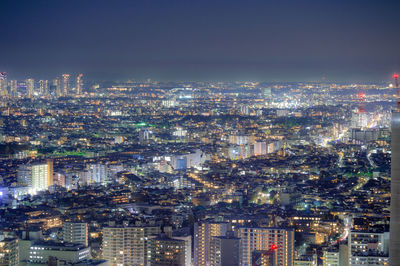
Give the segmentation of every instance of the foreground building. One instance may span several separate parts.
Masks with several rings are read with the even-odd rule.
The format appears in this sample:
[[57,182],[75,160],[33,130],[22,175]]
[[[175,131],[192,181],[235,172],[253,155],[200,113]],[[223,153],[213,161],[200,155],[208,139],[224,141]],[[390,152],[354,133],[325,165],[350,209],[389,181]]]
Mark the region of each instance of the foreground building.
[[27,265],[38,265],[42,264],[53,265],[63,265],[83,263],[88,260],[91,259],[90,248],[80,244],[76,244],[70,243],[67,244],[48,241],[42,241],[34,243],[30,246],[29,254],[29,258],[27,258]]
[[150,256],[149,261],[149,265],[159,266],[168,265],[178,265],[191,266],[191,244],[190,237],[185,241],[184,239],[170,238],[163,235],[149,240],[149,252]]
[[212,237],[211,244],[211,265],[220,266],[239,266],[240,239],[233,236],[222,236]]
[[252,265],[253,252],[258,251],[267,251],[271,249],[276,249],[276,258],[275,258],[277,265],[292,266],[294,262],[294,230],[292,229],[270,228],[242,227],[237,229],[237,235],[241,240],[240,256],[241,264],[248,266]]
[[81,244],[87,246],[88,246],[88,227],[87,223],[79,222],[74,222],[66,221],[64,222],[63,223],[63,238],[64,242]]
[[[365,232],[351,231],[349,235],[348,243],[349,261],[349,265],[389,265],[389,255],[388,257],[389,245],[389,232]],[[395,262],[391,265],[397,265]]]
[[394,263],[400,262],[400,112],[394,111],[392,114],[392,133],[391,148],[392,152],[391,157],[391,189],[390,222],[390,248],[389,252],[390,256],[390,261],[392,265],[396,265]]
[[109,262],[111,266],[124,265],[142,265],[146,264],[149,258],[148,253],[148,241],[150,236],[160,234],[160,227],[155,226],[141,227],[135,227],[107,227],[103,229],[103,250],[104,258]]
[[19,265],[19,252],[18,239],[14,238],[6,238],[0,241],[0,265],[4,265],[15,266]]
[[204,221],[206,222],[196,223],[194,227],[194,265],[197,266],[209,265],[211,261],[211,242],[213,237],[221,236],[225,236],[230,229],[230,225],[227,223],[212,222]]
[[45,190],[51,185],[53,184],[53,161],[51,160],[46,160],[46,162],[42,163],[37,163],[33,164],[31,168],[32,174],[32,187],[34,191],[38,191]]

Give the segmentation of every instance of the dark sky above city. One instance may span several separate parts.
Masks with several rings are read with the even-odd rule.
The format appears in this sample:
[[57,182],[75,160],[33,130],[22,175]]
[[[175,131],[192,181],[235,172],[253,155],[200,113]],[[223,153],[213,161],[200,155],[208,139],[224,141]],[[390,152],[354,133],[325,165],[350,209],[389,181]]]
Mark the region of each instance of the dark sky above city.
[[7,71],[10,78],[24,78],[30,76],[37,78],[51,78],[62,73],[73,73],[82,72],[90,79],[123,79],[127,78],[165,80],[248,80],[271,81],[303,81],[320,80],[323,76],[328,81],[387,81],[393,72],[400,71],[400,13],[400,1],[376,0],[287,0],[261,1],[171,0],[132,0],[128,1],[76,0],[55,1],[45,0],[26,1],[2,0],[0,11],[0,71]]

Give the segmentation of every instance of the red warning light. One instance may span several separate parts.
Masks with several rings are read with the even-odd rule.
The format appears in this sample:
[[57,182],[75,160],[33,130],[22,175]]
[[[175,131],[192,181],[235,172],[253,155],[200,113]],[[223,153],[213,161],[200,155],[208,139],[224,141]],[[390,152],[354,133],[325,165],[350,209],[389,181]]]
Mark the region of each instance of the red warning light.
[[277,248],[277,247],[274,243],[271,247],[271,250],[276,250]]
[[399,75],[400,74],[394,74],[393,77],[394,79],[398,79]]

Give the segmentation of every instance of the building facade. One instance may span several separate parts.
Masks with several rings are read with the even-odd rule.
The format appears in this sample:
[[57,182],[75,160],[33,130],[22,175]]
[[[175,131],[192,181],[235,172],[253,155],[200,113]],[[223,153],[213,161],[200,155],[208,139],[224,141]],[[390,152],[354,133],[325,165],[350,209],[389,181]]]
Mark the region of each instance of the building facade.
[[199,223],[195,223],[194,230],[194,266],[202,266],[209,265],[211,261],[211,243],[212,237],[225,236],[230,229],[230,225],[228,223],[210,222],[207,221]]
[[294,262],[294,229],[270,228],[242,227],[237,228],[237,235],[241,240],[240,259],[243,266],[252,266],[252,253],[255,251],[269,251],[272,247],[276,248],[276,258],[278,265],[289,266],[293,266]]
[[148,241],[150,236],[157,235],[160,233],[160,227],[155,226],[143,227],[135,227],[105,227],[103,230],[103,255],[104,259],[108,260],[111,266],[126,265],[145,265],[149,259],[148,248]]
[[0,241],[0,265],[15,266],[19,265],[19,248],[18,239],[14,238],[6,238]]
[[53,184],[53,161],[51,160],[46,160],[46,162],[32,164],[31,168],[32,174],[32,187],[34,191],[38,191],[45,190],[51,185]]
[[166,237],[167,236],[158,236],[160,237],[153,238],[149,240],[149,252],[150,256],[148,264],[154,266],[174,265],[191,266],[190,262],[186,259],[190,257],[190,255],[186,253],[192,251],[187,249],[187,244],[185,240]]
[[[349,261],[349,265],[389,265],[389,232],[367,232],[351,231],[349,235],[348,242]],[[390,265],[396,265],[395,263]]]
[[63,238],[64,242],[81,244],[87,246],[88,246],[88,227],[87,223],[79,222],[64,221],[63,224]]

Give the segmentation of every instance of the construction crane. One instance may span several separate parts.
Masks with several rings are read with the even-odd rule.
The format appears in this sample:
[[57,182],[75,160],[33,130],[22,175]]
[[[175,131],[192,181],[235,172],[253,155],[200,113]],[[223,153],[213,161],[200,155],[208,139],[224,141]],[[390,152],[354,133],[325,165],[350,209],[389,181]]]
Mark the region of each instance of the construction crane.
[[399,82],[398,83],[399,74],[394,74],[393,77],[395,81],[395,85],[397,93],[397,109],[400,110],[400,97]]

